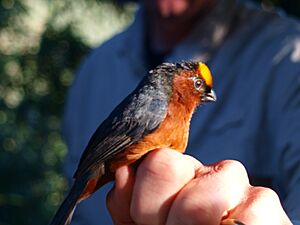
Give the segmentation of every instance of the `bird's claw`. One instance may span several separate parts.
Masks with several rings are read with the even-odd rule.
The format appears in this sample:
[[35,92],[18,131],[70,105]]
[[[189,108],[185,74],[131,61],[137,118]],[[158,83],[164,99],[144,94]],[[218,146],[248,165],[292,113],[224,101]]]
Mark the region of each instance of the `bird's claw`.
[[223,220],[221,223],[221,225],[245,225],[245,224],[235,219],[225,219],[227,220]]

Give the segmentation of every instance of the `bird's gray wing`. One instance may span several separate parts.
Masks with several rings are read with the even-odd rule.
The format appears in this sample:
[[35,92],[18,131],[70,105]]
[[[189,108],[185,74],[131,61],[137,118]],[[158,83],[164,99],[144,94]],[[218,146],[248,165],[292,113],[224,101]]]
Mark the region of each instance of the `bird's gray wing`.
[[154,130],[159,126],[166,116],[168,104],[168,97],[165,93],[161,92],[149,85],[144,85],[141,87],[137,86],[137,89],[123,100],[100,125],[92,136],[81,158],[77,170],[74,175],[75,178],[86,173],[92,172],[94,168],[100,165],[107,160],[111,158],[129,146],[137,142]]

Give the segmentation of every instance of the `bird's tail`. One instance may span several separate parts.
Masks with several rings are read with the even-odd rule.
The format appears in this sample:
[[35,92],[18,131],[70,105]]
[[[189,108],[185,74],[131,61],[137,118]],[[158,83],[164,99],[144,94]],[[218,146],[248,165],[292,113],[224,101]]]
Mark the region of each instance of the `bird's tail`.
[[85,187],[85,182],[79,181],[75,181],[69,193],[59,208],[51,222],[50,225],[69,225],[71,222],[72,217],[77,204],[82,193]]

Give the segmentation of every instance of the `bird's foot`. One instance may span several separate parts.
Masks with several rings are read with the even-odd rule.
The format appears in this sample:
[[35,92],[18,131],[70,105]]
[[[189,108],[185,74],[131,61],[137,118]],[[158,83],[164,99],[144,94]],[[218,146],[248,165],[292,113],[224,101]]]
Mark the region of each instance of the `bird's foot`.
[[221,224],[222,225],[245,225],[245,224],[235,219],[226,219],[222,221]]

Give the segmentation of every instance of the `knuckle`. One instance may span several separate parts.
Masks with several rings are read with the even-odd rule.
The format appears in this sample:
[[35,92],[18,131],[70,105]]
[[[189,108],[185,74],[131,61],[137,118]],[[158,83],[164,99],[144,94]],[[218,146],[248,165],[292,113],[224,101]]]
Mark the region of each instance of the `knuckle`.
[[240,171],[246,171],[246,170],[242,163],[236,160],[223,160],[225,161],[221,161],[223,165],[224,169],[238,170],[238,171],[242,170]]
[[275,221],[268,221],[268,224],[279,224],[277,223],[273,223],[277,220],[284,214],[278,195],[271,189],[263,187],[253,187],[250,189],[250,193],[247,200],[248,210],[249,212],[250,210],[255,214],[263,212],[267,219],[268,218],[273,218],[272,216],[276,215],[278,216],[274,217]]
[[214,171],[219,172],[225,173],[229,175],[234,175],[234,177],[242,178],[246,178],[246,179],[248,183],[248,175],[246,169],[242,163],[238,161],[234,160],[223,160],[225,161],[221,161],[215,164],[214,165]]
[[211,174],[214,176],[212,176],[217,185],[225,191],[226,191],[227,195],[226,199],[228,200],[228,204],[232,207],[240,201],[247,191],[250,185],[248,175],[245,168],[242,163],[239,162],[235,160],[224,160],[213,165],[215,174]]
[[253,189],[257,197],[258,198],[263,199],[268,202],[271,202],[276,203],[280,201],[278,196],[276,192],[273,190],[269,188],[263,187],[255,187],[251,188]]
[[179,153],[173,150],[157,150],[159,151],[154,151],[149,154],[141,164],[138,169],[138,175],[142,174],[143,178],[145,176],[158,177],[161,179],[165,179],[177,177],[180,172],[180,170],[178,166],[178,160],[179,162],[178,155]]

